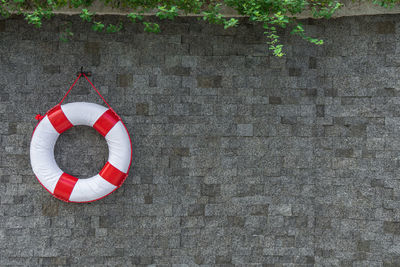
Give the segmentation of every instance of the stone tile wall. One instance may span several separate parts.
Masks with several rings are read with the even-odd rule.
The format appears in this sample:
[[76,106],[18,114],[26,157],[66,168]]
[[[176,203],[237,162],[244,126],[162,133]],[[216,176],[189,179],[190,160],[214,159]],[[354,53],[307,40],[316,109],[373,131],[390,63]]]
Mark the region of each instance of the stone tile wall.
[[[399,59],[400,15],[343,18],[326,21],[304,20],[308,33],[325,39],[325,45],[317,47],[283,33],[288,56],[281,59],[269,56],[261,28],[244,22],[239,28],[224,31],[221,26],[211,26],[190,18],[181,18],[174,22],[162,22],[163,33],[156,35],[143,33],[141,27],[128,24],[121,34],[96,34],[77,17],[59,16],[54,19],[57,23],[71,21],[75,34],[71,42],[63,43],[58,41],[58,29],[53,22],[37,30],[18,17],[0,22],[0,266],[196,266],[400,266],[400,104]],[[55,199],[42,188],[32,173],[29,160],[29,143],[35,123],[34,114],[45,112],[59,101],[73,81],[80,65],[94,72],[93,82],[126,123],[134,144],[134,163],[125,185],[105,199],[89,204],[68,204]],[[107,158],[107,144],[94,130],[87,127],[75,127],[61,136],[56,146],[56,159],[62,169],[80,178],[98,173]],[[66,101],[85,101],[102,103],[86,81],[81,80]],[[110,16],[105,21],[117,22],[119,18]]]

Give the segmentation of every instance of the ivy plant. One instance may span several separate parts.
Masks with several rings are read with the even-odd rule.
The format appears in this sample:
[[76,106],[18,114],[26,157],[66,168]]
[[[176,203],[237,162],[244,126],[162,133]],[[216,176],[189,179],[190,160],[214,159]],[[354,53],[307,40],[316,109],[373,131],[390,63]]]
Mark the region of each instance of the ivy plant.
[[[145,32],[156,33],[161,31],[158,23],[150,21],[144,13],[151,12],[161,20],[172,20],[176,17],[182,15],[193,14],[210,23],[223,25],[225,29],[237,26],[240,21],[236,18],[229,18],[223,15],[222,7],[226,6],[232,8],[240,15],[248,17],[250,21],[262,24],[269,48],[275,56],[280,57],[284,55],[284,49],[280,39],[279,28],[290,28],[290,33],[296,35],[305,40],[317,45],[323,44],[323,40],[308,35],[302,24],[298,22],[296,16],[305,11],[311,12],[313,18],[330,18],[343,4],[343,0],[218,0],[167,0],[163,1],[153,0],[96,0],[96,2],[108,7],[129,9],[127,17],[132,23],[142,23]],[[68,7],[80,10],[80,18],[85,22],[91,24],[94,31],[108,33],[120,32],[123,28],[122,22],[115,24],[107,24],[98,20],[94,12],[89,11],[95,0],[4,0],[0,0],[0,16],[6,18],[12,14],[22,15],[28,23],[40,28],[44,20],[51,18],[58,9]],[[364,0],[387,8],[391,8],[400,2],[400,0]],[[60,37],[61,41],[66,41],[72,37],[71,24],[60,25],[62,30]]]

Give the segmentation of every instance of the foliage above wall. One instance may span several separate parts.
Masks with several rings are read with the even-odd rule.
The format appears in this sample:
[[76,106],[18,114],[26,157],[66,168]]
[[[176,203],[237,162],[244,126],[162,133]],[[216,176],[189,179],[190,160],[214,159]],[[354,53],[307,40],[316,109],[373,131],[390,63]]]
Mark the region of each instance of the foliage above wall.
[[[157,23],[146,20],[145,13],[151,11],[160,19],[167,19],[171,20],[180,15],[195,14],[200,18],[210,23],[223,25],[225,29],[238,25],[238,19],[225,17],[221,11],[222,4],[236,10],[238,14],[248,17],[250,21],[262,23],[269,47],[275,56],[284,56],[283,47],[279,39],[278,28],[291,28],[291,33],[299,36],[307,41],[318,45],[323,44],[323,40],[308,36],[301,24],[296,20],[296,16],[305,11],[311,11],[313,18],[330,18],[343,4],[343,0],[225,0],[221,1],[205,0],[168,0],[164,1],[150,0],[98,0],[102,5],[115,8],[127,8],[131,12],[126,16],[134,23],[142,23],[145,31],[155,33],[161,32]],[[111,33],[120,31],[123,27],[122,23],[106,25],[96,17],[96,14],[89,11],[95,0],[0,0],[0,13],[1,17],[7,17],[11,14],[23,15],[28,23],[40,27],[44,19],[50,19],[58,9],[67,7],[81,10],[80,18],[84,21],[91,24],[93,31]],[[365,0],[389,8],[400,2],[400,0]],[[65,42],[74,34],[68,25],[64,25],[60,38]]]

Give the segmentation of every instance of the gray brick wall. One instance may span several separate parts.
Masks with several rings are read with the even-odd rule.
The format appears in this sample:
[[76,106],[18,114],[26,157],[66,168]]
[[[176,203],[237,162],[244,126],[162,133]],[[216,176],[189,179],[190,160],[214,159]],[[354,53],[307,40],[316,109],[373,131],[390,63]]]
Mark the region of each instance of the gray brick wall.
[[[145,265],[170,266],[400,266],[400,260],[400,137],[400,85],[398,79],[399,61],[400,15],[333,19],[328,21],[304,20],[308,32],[325,40],[325,46],[315,47],[283,33],[288,55],[283,60],[268,56],[261,27],[248,24],[226,31],[219,26],[209,26],[190,17],[162,23],[163,33],[156,35],[144,33],[139,26],[128,25],[120,35],[100,35],[94,33],[76,17],[58,16],[56,22],[72,21],[75,35],[70,43],[59,43],[57,26],[48,23],[41,29],[35,29],[18,17],[0,22],[0,266],[124,266]],[[121,188],[105,199],[89,204],[68,204],[55,199],[42,188],[31,171],[29,160],[29,142],[35,123],[35,113],[44,113],[61,99],[81,65],[94,72],[92,80],[117,112],[123,117],[134,143],[134,165],[128,178]],[[104,140],[90,127],[77,127],[60,136],[55,153],[57,161],[66,172],[83,177],[97,173],[107,159],[107,148]],[[83,79],[66,100],[102,102]],[[110,16],[106,20],[115,23],[119,18]]]

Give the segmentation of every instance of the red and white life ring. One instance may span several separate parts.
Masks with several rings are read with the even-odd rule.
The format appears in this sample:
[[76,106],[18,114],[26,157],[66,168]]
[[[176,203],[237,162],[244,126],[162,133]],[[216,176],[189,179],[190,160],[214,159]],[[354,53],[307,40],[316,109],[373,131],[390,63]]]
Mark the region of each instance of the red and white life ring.
[[[128,174],[132,159],[132,147],[128,131],[118,115],[111,110],[97,104],[82,102],[76,102],[63,105],[58,105],[51,109],[46,114],[36,127],[32,136],[30,151],[30,158],[33,171],[41,184],[54,196],[64,201],[71,202],[90,202],[103,198],[121,186]],[[90,126],[97,130],[106,139],[109,150],[109,157],[107,162],[98,175],[85,179],[79,179],[63,172],[58,166],[54,157],[54,146],[60,134],[72,127],[78,125],[85,125]]]

